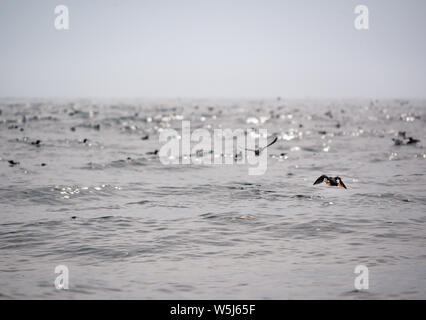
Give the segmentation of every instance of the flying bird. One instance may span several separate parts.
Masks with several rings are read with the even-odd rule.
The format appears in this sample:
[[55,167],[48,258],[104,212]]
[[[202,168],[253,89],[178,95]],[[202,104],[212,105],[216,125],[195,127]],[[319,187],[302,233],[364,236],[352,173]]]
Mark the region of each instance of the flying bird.
[[315,185],[316,185],[321,183],[325,181],[328,186],[338,186],[347,189],[347,188],[340,177],[334,177],[334,178],[326,176],[327,175],[322,175],[312,184]]
[[253,151],[255,154],[255,156],[259,156],[260,154],[263,150],[277,142],[278,138],[279,137],[275,137],[272,142],[271,142],[266,146],[262,148],[254,149],[249,149],[247,148],[244,150],[249,151]]

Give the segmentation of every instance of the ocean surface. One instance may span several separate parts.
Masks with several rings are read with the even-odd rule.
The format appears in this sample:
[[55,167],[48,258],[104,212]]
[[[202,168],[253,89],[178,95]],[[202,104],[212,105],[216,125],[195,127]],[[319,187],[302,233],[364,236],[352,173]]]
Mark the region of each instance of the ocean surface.
[[[2,99],[0,107],[0,299],[229,299],[426,299],[426,101],[396,100],[133,100],[46,100]],[[267,149],[267,172],[257,176],[247,174],[249,165],[163,165],[154,150],[160,150],[159,133],[168,127],[180,131],[182,120],[189,120],[192,128],[268,129],[268,137],[278,136],[279,141]],[[369,289],[356,291],[354,270],[360,264],[369,269]],[[63,264],[69,269],[69,290],[55,289],[55,268]],[[322,174],[341,177],[348,189],[312,184]],[[395,145],[392,139],[398,137],[399,130],[421,141],[410,145]]]

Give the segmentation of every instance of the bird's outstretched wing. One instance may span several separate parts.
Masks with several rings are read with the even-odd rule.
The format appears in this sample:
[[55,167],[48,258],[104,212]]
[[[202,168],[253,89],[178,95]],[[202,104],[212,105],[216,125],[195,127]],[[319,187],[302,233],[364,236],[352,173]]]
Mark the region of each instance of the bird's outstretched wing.
[[325,179],[329,180],[327,179],[329,178],[325,175],[320,176],[313,184],[314,185],[316,185],[322,183],[324,180]]
[[278,138],[279,137],[275,137],[273,141],[269,143],[266,147],[268,147],[272,145],[277,142]]
[[262,151],[268,147],[272,145],[277,142],[278,138],[279,137],[274,136],[276,137],[272,140],[274,141],[272,141],[266,146],[260,149]]

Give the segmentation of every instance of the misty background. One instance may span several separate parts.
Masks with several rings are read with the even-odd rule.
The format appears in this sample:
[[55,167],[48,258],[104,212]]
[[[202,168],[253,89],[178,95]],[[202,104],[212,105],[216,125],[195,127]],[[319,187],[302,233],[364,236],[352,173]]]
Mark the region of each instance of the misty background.
[[[82,0],[30,1],[2,0],[0,4],[0,97],[99,97],[103,98],[166,97],[241,98],[263,97],[310,98],[424,98],[426,89],[425,33],[426,27],[426,2],[422,0],[398,1],[306,1],[142,1]],[[354,8],[360,4],[368,5],[370,13],[370,29],[361,31],[354,29]],[[69,8],[70,30],[58,30],[54,29],[55,7],[61,4]]]

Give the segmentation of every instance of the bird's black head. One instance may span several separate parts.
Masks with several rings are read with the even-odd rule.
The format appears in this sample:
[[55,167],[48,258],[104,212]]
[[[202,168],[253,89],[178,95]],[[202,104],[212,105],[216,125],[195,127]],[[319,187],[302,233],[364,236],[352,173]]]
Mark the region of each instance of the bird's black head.
[[344,188],[347,189],[347,188],[340,177],[335,177],[335,179],[339,186]]

